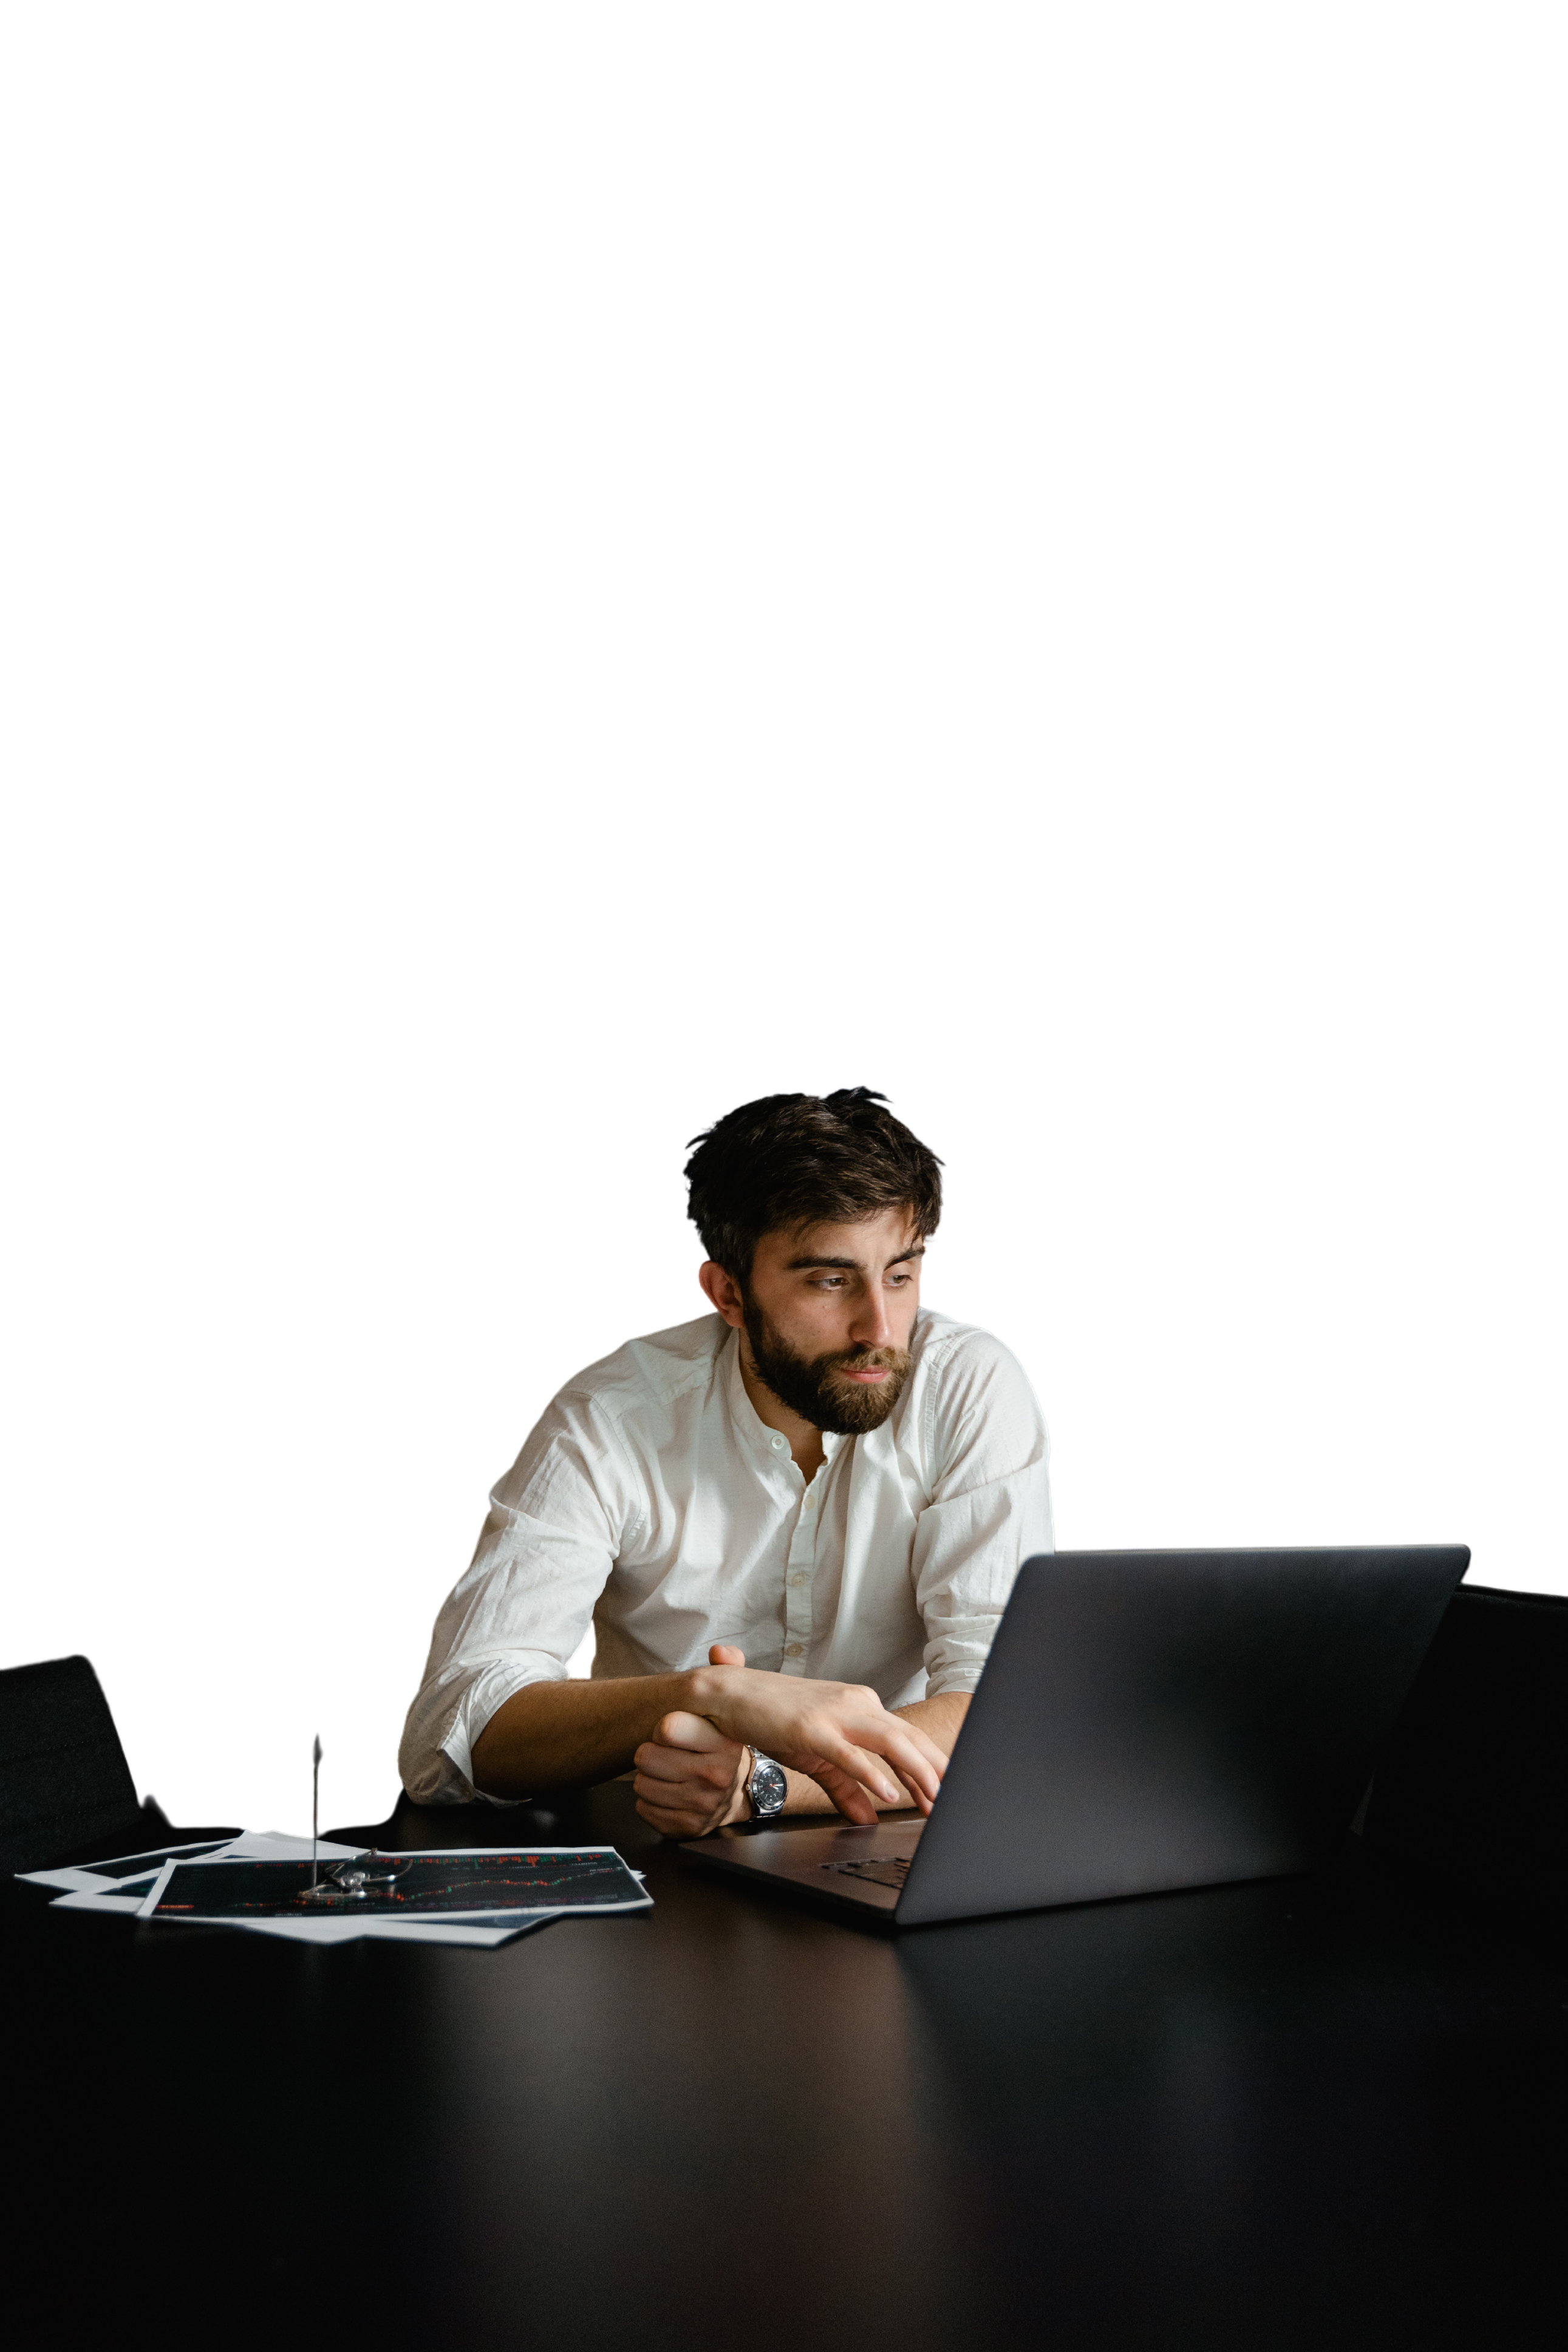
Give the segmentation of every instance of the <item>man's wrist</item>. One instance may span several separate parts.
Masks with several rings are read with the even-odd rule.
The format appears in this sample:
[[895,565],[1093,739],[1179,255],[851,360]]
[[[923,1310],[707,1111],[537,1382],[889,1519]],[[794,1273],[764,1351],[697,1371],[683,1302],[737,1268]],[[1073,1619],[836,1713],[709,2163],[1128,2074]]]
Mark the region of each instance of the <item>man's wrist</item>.
[[735,1676],[745,1669],[707,1664],[689,1670],[683,1678],[686,1685],[686,1696],[684,1702],[689,1711],[706,1717],[718,1705],[732,1685]]

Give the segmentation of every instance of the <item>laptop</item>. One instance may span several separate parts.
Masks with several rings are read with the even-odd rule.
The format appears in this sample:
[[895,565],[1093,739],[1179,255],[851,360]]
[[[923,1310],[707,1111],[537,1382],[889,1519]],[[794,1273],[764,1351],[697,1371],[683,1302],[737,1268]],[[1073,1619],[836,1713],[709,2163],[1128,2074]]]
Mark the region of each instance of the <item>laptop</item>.
[[897,1813],[869,1828],[816,1816],[731,1826],[682,1845],[694,1863],[797,1893],[895,1927],[1301,1873],[1324,1865],[1354,1823],[1371,1776],[1470,1554],[1458,1546],[1333,1549],[1062,1552],[1031,1559],[1021,1568],[930,1817]]

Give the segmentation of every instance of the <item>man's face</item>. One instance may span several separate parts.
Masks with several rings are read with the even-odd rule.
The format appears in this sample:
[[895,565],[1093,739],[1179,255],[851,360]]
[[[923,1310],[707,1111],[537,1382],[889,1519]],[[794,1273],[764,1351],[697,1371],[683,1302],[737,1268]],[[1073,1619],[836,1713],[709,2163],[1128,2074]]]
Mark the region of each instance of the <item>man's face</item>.
[[923,1246],[902,1208],[856,1223],[815,1225],[803,1231],[769,1233],[758,1243],[744,1296],[744,1327],[756,1370],[779,1401],[820,1430],[852,1435],[876,1428],[889,1416],[904,1387],[910,1369],[909,1345],[919,1301],[919,1276]]

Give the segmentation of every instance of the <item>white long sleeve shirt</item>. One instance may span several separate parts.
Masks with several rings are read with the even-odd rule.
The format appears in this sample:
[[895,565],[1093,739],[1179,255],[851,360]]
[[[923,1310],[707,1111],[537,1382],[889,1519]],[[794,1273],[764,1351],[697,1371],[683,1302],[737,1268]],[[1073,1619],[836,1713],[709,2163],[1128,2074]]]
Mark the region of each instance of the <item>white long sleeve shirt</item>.
[[405,1789],[419,1802],[470,1801],[473,1744],[501,1704],[530,1682],[561,1679],[592,1618],[595,1678],[674,1673],[706,1663],[712,1642],[738,1643],[752,1667],[871,1685],[888,1706],[975,1687],[1021,1561],[1053,1548],[1046,1429],[1021,1367],[990,1335],[922,1308],[912,1339],[913,1369],[894,1413],[872,1433],[824,1438],[825,1462],[808,1486],[784,1438],[759,1420],[740,1377],[737,1334],[716,1314],[632,1341],[576,1377],[556,1396],[495,1492],[473,1561],[438,1614],[423,1682],[408,1716],[399,1759]]

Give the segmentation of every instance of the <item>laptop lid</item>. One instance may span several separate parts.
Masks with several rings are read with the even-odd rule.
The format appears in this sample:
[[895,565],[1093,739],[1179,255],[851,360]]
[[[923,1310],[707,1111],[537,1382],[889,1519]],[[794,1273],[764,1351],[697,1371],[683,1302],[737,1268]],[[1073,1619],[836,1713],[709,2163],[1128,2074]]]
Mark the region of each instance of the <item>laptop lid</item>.
[[894,1913],[900,1926],[1285,1874],[1320,1865],[1344,1834],[1469,1555],[1458,1546],[1281,1550],[1061,1552],[1030,1559],[1021,1569],[933,1811],[915,1847]]

